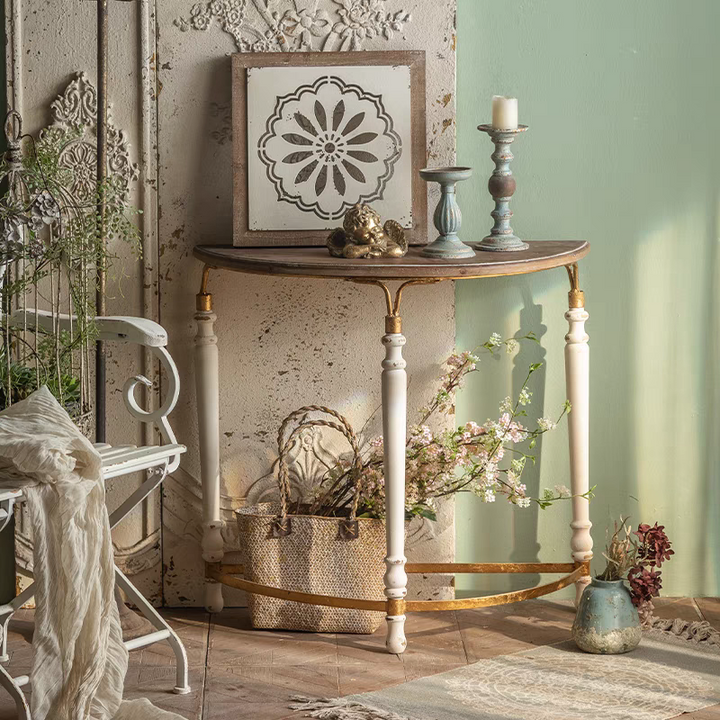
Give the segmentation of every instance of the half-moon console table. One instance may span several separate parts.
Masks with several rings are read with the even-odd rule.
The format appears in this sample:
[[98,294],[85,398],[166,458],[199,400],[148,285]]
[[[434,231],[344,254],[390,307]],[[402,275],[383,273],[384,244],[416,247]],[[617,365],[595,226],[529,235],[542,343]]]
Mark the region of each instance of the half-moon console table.
[[[207,566],[206,607],[213,613],[223,608],[222,584],[254,593],[303,603],[386,612],[388,625],[387,646],[391,653],[402,653],[407,646],[404,631],[405,613],[474,608],[515,602],[548,594],[575,582],[578,596],[589,582],[589,564],[592,557],[588,499],[581,496],[589,491],[589,352],[583,292],[579,289],[577,262],[589,252],[589,243],[577,241],[531,241],[527,250],[515,252],[478,252],[474,258],[444,261],[422,257],[418,248],[411,248],[405,257],[397,259],[336,259],[323,248],[273,248],[253,249],[224,246],[197,246],[193,254],[205,264],[197,300],[195,353],[204,518],[202,549]],[[376,285],[383,290],[386,302],[384,345],[386,357],[382,363],[382,405],[385,459],[387,550],[384,580],[386,600],[365,600],[311,594],[253,583],[241,578],[242,566],[222,564],[224,551],[221,533],[220,496],[220,454],[218,349],[214,326],[216,320],[208,287],[209,271],[221,269],[262,275],[339,280]],[[572,563],[406,563],[404,543],[406,415],[406,364],[401,353],[406,340],[402,333],[399,310],[403,290],[409,286],[443,281],[525,274],[565,267],[570,280],[569,307],[565,317],[569,324],[565,350],[567,396],[573,408],[568,417],[572,503]],[[562,573],[561,579],[529,589],[489,596],[441,601],[406,601],[407,573]],[[393,296],[386,284],[389,280],[402,282]]]

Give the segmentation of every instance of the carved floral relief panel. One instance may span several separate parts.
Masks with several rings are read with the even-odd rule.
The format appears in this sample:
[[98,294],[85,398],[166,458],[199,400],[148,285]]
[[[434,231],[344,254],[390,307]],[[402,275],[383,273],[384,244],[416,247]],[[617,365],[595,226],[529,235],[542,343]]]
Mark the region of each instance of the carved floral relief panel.
[[[97,90],[84,72],[80,72],[51,104],[52,124],[39,132],[41,136],[55,136],[65,147],[60,156],[60,163],[72,172],[73,183],[70,189],[74,196],[85,203],[94,197],[96,182],[96,146]],[[108,144],[108,173],[119,190],[121,199],[127,200],[132,183],[139,178],[139,166],[131,159],[129,144],[124,132],[114,125],[110,116],[107,128]]]
[[412,18],[411,13],[384,0],[298,0],[291,3],[268,0],[207,0],[193,5],[187,15],[176,18],[174,22],[182,30],[220,30],[231,36],[238,52],[271,52],[313,50],[332,51],[361,50],[367,41],[378,39],[390,42]]

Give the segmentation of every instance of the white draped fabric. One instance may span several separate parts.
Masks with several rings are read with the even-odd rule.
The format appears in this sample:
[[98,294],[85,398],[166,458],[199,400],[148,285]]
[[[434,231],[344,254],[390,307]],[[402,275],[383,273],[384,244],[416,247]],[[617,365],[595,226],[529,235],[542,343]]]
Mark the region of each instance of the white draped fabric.
[[23,489],[34,534],[35,615],[34,654],[31,675],[32,696],[31,707],[33,720],[183,720],[181,716],[156,708],[146,700],[122,701],[123,683],[128,664],[128,653],[122,641],[118,609],[114,596],[113,552],[99,455],[45,386],[25,399],[0,413],[0,487]]

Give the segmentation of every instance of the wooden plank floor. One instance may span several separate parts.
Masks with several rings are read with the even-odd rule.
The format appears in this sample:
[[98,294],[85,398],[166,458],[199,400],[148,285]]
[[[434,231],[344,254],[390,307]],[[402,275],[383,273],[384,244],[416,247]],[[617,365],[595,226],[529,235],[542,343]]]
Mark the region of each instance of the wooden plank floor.
[[[332,696],[371,691],[456,668],[479,660],[567,639],[574,614],[569,603],[538,600],[512,605],[452,613],[409,614],[407,625],[409,649],[402,657],[388,655],[384,648],[384,626],[373,636],[324,635],[250,630],[246,610],[229,610],[212,617],[200,610],[163,610],[185,643],[191,666],[192,693],[185,696],[174,695],[173,656],[167,644],[158,644],[132,653],[126,681],[126,698],[146,697],[159,706],[193,720],[281,720],[301,717],[288,711],[288,699],[291,695]],[[720,599],[683,599],[664,599],[658,603],[657,614],[664,617],[707,620],[720,630]],[[32,612],[23,610],[11,624],[9,668],[14,675],[27,673],[31,662]],[[685,720],[720,720],[720,705],[680,716]],[[14,707],[0,689],[0,720],[15,718]]]

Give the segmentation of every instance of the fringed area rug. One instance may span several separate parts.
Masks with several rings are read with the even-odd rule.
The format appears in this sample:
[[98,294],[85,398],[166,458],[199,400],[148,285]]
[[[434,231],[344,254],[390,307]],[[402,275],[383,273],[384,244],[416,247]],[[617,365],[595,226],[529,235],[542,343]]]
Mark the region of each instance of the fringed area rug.
[[337,699],[321,700],[296,697],[291,707],[300,711],[297,715],[325,720],[661,720],[666,720],[681,714],[720,703],[720,636],[705,623],[657,621],[656,628],[645,633],[640,647],[629,654],[617,656],[591,655],[578,650],[572,640],[478,662],[463,668],[417,680],[380,691]]

